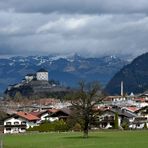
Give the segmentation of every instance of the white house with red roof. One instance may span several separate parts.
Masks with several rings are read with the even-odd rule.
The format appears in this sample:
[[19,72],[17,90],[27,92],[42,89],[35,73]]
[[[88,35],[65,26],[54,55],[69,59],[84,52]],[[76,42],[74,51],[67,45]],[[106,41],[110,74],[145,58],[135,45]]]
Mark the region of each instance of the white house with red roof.
[[39,119],[40,117],[40,123],[45,121],[46,120],[51,122],[62,119],[65,119],[69,116],[70,112],[68,109],[48,109],[48,110],[41,112],[30,112],[30,114],[31,114],[38,117]]
[[40,123],[45,121],[46,120],[51,121],[51,122],[59,119],[57,118],[53,117],[55,118],[53,118],[49,116],[58,111],[58,109],[48,109],[48,110],[40,112],[30,112],[30,114],[31,114],[38,117],[39,119],[40,117]]
[[27,128],[37,126],[40,120],[40,118],[29,113],[23,112],[18,112],[8,117],[4,120],[4,133],[21,133],[26,132],[26,129],[29,129]]

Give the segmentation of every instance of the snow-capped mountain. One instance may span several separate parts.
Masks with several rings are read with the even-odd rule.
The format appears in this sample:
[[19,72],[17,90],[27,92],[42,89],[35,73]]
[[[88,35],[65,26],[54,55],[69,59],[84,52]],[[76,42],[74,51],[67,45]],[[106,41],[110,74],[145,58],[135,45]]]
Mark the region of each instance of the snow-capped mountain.
[[12,84],[17,83],[23,79],[25,75],[30,73],[34,73],[41,68],[44,68],[49,71],[49,79],[51,79],[58,80],[62,85],[71,86],[76,86],[81,79],[88,81],[98,80],[104,85],[108,84],[107,83],[118,70],[128,63],[127,61],[121,58],[114,56],[109,56],[97,58],[85,58],[80,56],[76,54],[73,55],[63,56],[30,56],[26,57],[18,56],[5,59],[0,59],[0,90],[1,92],[5,90],[8,85]]

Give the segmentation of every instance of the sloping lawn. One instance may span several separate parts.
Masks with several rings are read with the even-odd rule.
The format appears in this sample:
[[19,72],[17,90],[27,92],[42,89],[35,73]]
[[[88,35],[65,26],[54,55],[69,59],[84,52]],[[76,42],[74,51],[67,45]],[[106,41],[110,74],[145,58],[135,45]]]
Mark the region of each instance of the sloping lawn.
[[7,135],[3,136],[3,138],[4,148],[148,148],[148,131],[109,131],[105,132],[91,132],[88,139],[83,139],[82,137],[82,133],[74,133],[70,132],[66,133],[40,133],[34,134],[14,135]]

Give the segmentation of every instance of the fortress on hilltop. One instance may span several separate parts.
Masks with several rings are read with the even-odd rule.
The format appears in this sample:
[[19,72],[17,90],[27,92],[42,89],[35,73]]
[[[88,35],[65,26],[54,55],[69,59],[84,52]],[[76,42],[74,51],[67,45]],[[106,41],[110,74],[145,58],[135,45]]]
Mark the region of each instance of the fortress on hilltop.
[[25,96],[29,97],[31,96],[35,96],[40,97],[38,96],[46,97],[50,95],[48,94],[59,93],[67,92],[68,90],[68,89],[62,86],[60,86],[59,82],[53,80],[49,80],[48,73],[48,71],[42,68],[35,73],[31,74],[27,74],[24,78],[20,83],[12,84],[14,85],[9,85],[5,92],[6,95],[11,97],[14,98],[18,93],[22,95],[20,96]]

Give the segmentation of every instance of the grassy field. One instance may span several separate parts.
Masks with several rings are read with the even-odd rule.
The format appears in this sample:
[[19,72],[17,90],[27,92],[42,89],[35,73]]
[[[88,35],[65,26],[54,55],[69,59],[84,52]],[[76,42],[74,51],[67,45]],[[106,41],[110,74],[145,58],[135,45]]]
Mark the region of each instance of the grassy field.
[[7,135],[3,136],[3,140],[4,146],[3,148],[148,148],[148,131],[110,131],[112,132],[106,131],[108,132],[91,132],[89,135],[91,136],[87,139],[83,139],[82,137],[82,133],[69,133],[71,132],[65,133],[42,133],[34,134],[14,135]]

